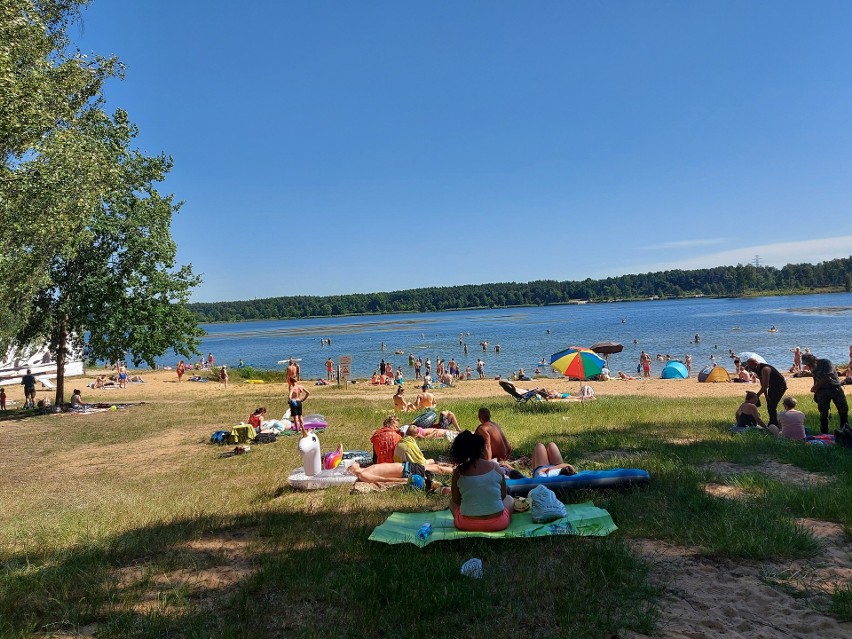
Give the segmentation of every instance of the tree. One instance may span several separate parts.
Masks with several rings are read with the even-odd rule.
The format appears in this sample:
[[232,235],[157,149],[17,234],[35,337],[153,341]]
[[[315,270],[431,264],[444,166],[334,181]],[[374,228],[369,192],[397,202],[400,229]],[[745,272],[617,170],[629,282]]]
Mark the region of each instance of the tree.
[[23,192],[34,195],[40,186],[44,191],[54,186],[40,181],[41,175],[21,160],[38,154],[37,146],[47,134],[68,124],[86,110],[97,106],[104,80],[122,74],[122,67],[116,58],[89,57],[70,49],[67,28],[78,19],[80,8],[88,4],[90,0],[0,0],[0,348],[7,346],[14,331],[26,317],[29,309],[22,301],[28,299],[45,280],[46,265],[53,253],[53,243],[42,241],[62,232],[64,220],[31,215],[35,207],[21,208]]
[[[130,147],[138,131],[121,109],[111,117],[97,109],[89,109],[72,124],[46,136],[33,159],[22,163],[22,169],[42,176],[31,193],[23,192],[22,197],[35,199],[41,215],[71,220],[53,240],[54,252],[47,266],[46,280],[31,297],[32,311],[15,337],[18,343],[46,342],[58,365],[56,404],[64,402],[64,365],[69,354],[81,349],[87,332],[87,358],[111,361],[122,360],[128,353],[136,366],[143,361],[153,366],[154,358],[169,349],[187,357],[197,352],[198,338],[203,334],[194,315],[186,306],[191,288],[199,282],[189,266],[175,267],[176,246],[170,235],[171,216],[180,209],[171,196],[159,194],[154,184],[163,180],[173,164],[168,156],[147,157]],[[77,217],[69,216],[76,207]]]

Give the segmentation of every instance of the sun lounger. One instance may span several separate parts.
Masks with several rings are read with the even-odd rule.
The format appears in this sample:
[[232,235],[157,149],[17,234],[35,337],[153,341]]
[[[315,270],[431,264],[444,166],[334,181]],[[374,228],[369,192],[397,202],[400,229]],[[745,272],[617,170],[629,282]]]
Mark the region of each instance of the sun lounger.
[[542,395],[540,389],[527,390],[518,388],[511,382],[505,380],[501,380],[498,382],[502,389],[515,398],[518,403],[525,403],[531,400],[541,400],[546,399],[546,396]]

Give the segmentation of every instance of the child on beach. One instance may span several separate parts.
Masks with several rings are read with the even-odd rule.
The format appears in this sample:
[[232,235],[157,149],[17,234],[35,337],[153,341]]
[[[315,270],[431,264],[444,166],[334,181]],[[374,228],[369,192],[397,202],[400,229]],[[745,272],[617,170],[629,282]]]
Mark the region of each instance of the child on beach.
[[5,390],[6,389],[0,388],[0,410],[6,411],[6,400],[7,398]]

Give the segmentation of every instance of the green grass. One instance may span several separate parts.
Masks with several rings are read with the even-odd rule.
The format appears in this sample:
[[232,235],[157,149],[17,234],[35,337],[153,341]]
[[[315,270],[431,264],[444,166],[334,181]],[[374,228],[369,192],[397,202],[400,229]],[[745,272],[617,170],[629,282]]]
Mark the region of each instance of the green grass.
[[[606,539],[552,538],[435,543],[421,550],[409,545],[387,546],[367,541],[370,531],[392,512],[443,508],[442,498],[404,491],[350,496],[344,488],[300,494],[286,487],[287,472],[301,463],[292,437],[237,458],[219,459],[221,449],[205,443],[213,430],[236,423],[264,403],[273,415],[284,411],[279,387],[262,399],[219,394],[207,400],[145,405],[86,417],[4,415],[0,421],[7,443],[0,484],[0,637],[21,637],[96,628],[97,637],[185,637],[472,636],[474,626],[487,620],[489,637],[517,637],[521,619],[527,636],[607,637],[623,629],[653,633],[659,590],[649,583],[646,566],[628,550],[630,538],[650,538],[695,548],[707,556],[746,560],[811,557],[819,550],[816,541],[794,521],[801,516],[835,521],[852,530],[852,455],[843,448],[811,447],[754,435],[732,436],[725,431],[736,400],[666,400],[613,397],[579,405],[549,403],[518,405],[508,398],[486,401],[520,454],[529,454],[536,441],[556,441],[566,458],[582,468],[637,467],[649,470],[653,482],[642,489],[572,492],[571,501],[591,500],[611,513],[620,530]],[[310,412],[323,412],[332,424],[322,441],[325,450],[340,442],[350,449],[368,448],[368,435],[387,413],[369,401],[312,399]],[[727,479],[704,466],[711,461],[754,465],[767,458],[836,477],[829,487],[784,484],[755,472]],[[852,618],[852,585],[839,585],[827,609],[840,619]],[[731,483],[745,492],[743,499],[717,499],[702,489],[705,482]],[[459,401],[448,404],[464,426],[472,427],[481,402]],[[477,582],[459,575],[460,564],[473,556],[483,558],[485,577]],[[446,443],[426,440],[426,456],[447,457]],[[807,400],[801,402],[813,427],[815,410]]]

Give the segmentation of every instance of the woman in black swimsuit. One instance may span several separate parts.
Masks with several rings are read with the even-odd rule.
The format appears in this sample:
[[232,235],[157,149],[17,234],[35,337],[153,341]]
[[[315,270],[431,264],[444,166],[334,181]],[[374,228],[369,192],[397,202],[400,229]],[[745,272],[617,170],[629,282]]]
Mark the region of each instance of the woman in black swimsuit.
[[756,427],[754,426],[766,427],[760,416],[758,409],[759,395],[752,391],[746,391],[745,400],[738,408],[736,412],[736,427]]

